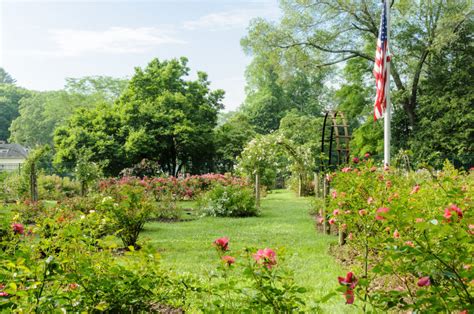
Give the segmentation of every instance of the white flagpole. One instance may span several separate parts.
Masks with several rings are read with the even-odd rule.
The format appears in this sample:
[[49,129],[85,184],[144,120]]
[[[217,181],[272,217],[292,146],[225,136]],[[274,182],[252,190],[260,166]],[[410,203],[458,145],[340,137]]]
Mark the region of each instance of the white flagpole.
[[[386,93],[386,107],[384,121],[384,165],[390,165],[390,151],[391,129],[391,112],[390,89],[390,67],[391,61],[387,63],[387,70]],[[387,39],[388,49],[390,46],[390,28],[391,30],[390,21],[391,21],[390,14],[390,5],[389,0],[385,0],[386,10],[387,18]]]

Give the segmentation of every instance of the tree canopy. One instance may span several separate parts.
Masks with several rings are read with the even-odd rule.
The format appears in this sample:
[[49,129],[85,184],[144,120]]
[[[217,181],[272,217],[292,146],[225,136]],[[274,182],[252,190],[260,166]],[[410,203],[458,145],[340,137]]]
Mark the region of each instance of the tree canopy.
[[211,91],[209,87],[210,83],[205,72],[197,72],[197,80],[185,80],[191,70],[187,67],[187,58],[161,61],[155,58],[143,69],[137,68],[122,96],[112,106],[80,111],[73,115],[64,127],[57,129],[55,139],[57,151],[57,162],[75,162],[79,151],[88,150],[92,151],[91,160],[102,163],[107,174],[117,174],[122,169],[138,163],[144,159],[157,161],[165,172],[174,175],[184,171],[193,173],[206,172],[213,168],[212,157],[214,153],[213,130],[217,123],[217,113],[223,107],[221,101],[225,92],[221,90]]

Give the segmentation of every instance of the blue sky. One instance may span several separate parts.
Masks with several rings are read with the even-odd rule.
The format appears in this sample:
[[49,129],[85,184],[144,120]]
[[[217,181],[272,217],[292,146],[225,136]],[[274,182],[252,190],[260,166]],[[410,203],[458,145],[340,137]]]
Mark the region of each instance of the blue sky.
[[105,0],[85,1],[0,0],[0,63],[17,81],[18,85],[37,90],[51,90],[63,88],[66,77],[79,77],[89,75],[107,75],[117,77],[130,77],[136,66],[145,66],[154,56],[163,59],[184,56],[188,57],[192,72],[199,70],[207,72],[214,88],[223,88],[226,92],[225,105],[226,111],[235,109],[244,101],[245,69],[251,59],[243,54],[239,41],[245,34],[250,20],[255,17],[263,17],[273,20],[279,16],[277,0],[211,0],[203,1],[193,0],[119,1]]

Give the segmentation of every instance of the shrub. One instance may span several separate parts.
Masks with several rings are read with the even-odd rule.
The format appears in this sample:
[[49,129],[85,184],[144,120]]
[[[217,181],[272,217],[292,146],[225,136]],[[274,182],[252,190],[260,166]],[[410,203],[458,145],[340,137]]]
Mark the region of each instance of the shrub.
[[212,189],[205,194],[199,201],[198,205],[203,214],[208,216],[231,217],[245,217],[258,215],[258,210],[255,205],[255,198],[251,189],[237,185],[231,185],[225,186],[219,185],[215,185]]
[[153,198],[147,193],[146,188],[142,186],[122,185],[115,185],[107,191],[106,196],[102,201],[100,207],[110,218],[113,224],[113,227],[116,233],[121,239],[125,247],[133,247],[138,248],[137,242],[140,233],[143,229],[145,224],[156,212],[156,206]]
[[[265,313],[291,313],[316,312],[315,308],[308,308],[302,298],[307,289],[296,285],[291,274],[281,266],[283,259],[273,250],[269,248],[261,249],[247,248],[240,252],[233,252],[228,237],[221,237],[212,243],[216,251],[219,262],[216,273],[219,280],[210,287],[211,296],[205,299],[209,303],[204,303],[199,307],[205,312],[222,312]],[[229,275],[239,273],[238,281]]]
[[45,200],[59,200],[70,197],[76,196],[80,194],[80,185],[78,181],[74,181],[67,177],[62,178],[56,175],[39,175],[38,178],[38,186],[39,198]]
[[154,211],[154,218],[158,219],[159,220],[176,220],[180,218],[180,215],[181,211],[178,207],[176,203],[173,199],[171,195],[167,196],[169,197],[162,197],[160,201],[158,201],[156,211]]
[[16,234],[10,243],[11,249],[0,252],[0,312],[23,312],[28,313],[55,312],[59,309],[64,312],[128,312],[132,313],[151,312],[157,307],[178,311],[186,294],[186,287],[191,285],[186,278],[181,278],[161,269],[157,261],[157,257],[153,250],[146,248],[140,252],[127,252],[126,256],[118,257],[107,247],[93,247],[88,244],[77,225],[66,222],[45,238],[43,230],[38,230],[39,241],[25,234]]
[[355,272],[361,279],[354,292],[373,306],[382,310],[412,311],[453,312],[474,308],[474,273],[471,269],[473,263],[474,231],[473,193],[474,189],[474,173],[464,173],[447,164],[442,172],[432,173],[426,170],[415,172],[402,172],[396,169],[381,169],[374,166],[371,160],[366,160],[354,167],[347,167],[332,176],[333,180],[329,207],[331,214],[325,218],[338,227],[340,231],[348,234],[348,244],[356,256]]

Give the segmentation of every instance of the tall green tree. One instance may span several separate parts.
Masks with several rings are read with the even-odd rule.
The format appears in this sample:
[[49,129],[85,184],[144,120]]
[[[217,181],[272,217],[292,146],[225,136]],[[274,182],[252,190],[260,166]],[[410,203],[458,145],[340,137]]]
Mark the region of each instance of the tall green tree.
[[10,138],[10,133],[9,128],[13,120],[19,116],[19,106],[20,100],[30,95],[30,92],[22,88],[16,86],[12,84],[0,84],[0,140],[5,141]]
[[[359,77],[346,79],[333,97],[333,103],[339,104],[358,120],[353,126],[365,122],[369,128],[370,122],[364,116],[367,106],[367,95],[374,95],[372,71],[381,10],[380,2],[365,0],[349,1],[337,0],[333,1],[313,0],[309,1],[291,0],[281,0],[280,5],[283,12],[281,19],[276,23],[258,19],[251,24],[248,38],[276,54],[283,55],[295,50],[301,55],[306,55],[310,61],[310,68],[327,68],[339,75],[342,68],[351,67],[350,72]],[[468,0],[453,1],[437,0],[424,0],[416,1],[400,0],[391,2],[391,47],[392,55],[391,70],[392,82],[393,124],[392,135],[395,148],[413,146],[412,142],[418,137],[417,132],[423,133],[426,124],[423,116],[426,110],[432,112],[431,118],[442,119],[441,112],[423,107],[432,105],[436,107],[453,106],[453,98],[444,103],[424,101],[423,96],[430,93],[439,95],[437,86],[427,83],[434,66],[447,74],[453,71],[453,66],[458,66],[453,58],[449,57],[459,42],[472,42],[471,38],[463,38],[463,33],[472,33],[472,3]],[[374,133],[367,138],[360,133],[361,145],[375,149],[379,144],[365,142],[378,133],[378,127],[369,129]],[[441,63],[432,63],[440,53],[446,56]],[[328,81],[332,86],[340,76],[331,75]],[[470,53],[465,45],[459,53],[465,56]],[[434,146],[425,145],[427,150],[438,151]],[[358,109],[354,103],[360,104],[364,109]],[[467,105],[462,112],[466,115]],[[442,136],[450,136],[448,131]],[[424,145],[420,140],[417,145]],[[441,130],[448,130],[445,126]]]
[[246,88],[247,96],[242,109],[249,117],[251,122],[259,133],[268,133],[277,130],[281,119],[288,111],[295,110],[303,114],[314,115],[320,115],[322,110],[321,97],[324,93],[323,80],[328,71],[310,66],[312,56],[302,49],[280,50],[268,45],[268,41],[278,40],[279,34],[274,31],[274,26],[261,19],[257,19],[251,23],[249,34],[241,40],[241,44],[247,54],[254,57],[246,72],[247,84]]
[[20,143],[29,146],[41,145],[46,144],[53,145],[53,140],[54,130],[65,122],[74,112],[77,108],[92,108],[102,103],[112,105],[126,86],[127,81],[108,77],[84,77],[77,79],[68,78],[65,90],[42,92],[33,92],[32,97],[21,99],[19,109],[19,115],[12,123],[10,129],[11,134],[10,141]]
[[113,106],[102,106],[96,109],[79,111],[72,116],[65,127],[59,128],[54,136],[57,152],[56,163],[75,163],[81,150],[91,150],[90,161],[100,162],[106,175],[117,175],[122,168],[130,167],[144,159],[157,161],[166,173],[174,175],[184,171],[194,173],[210,171],[213,167],[213,156],[214,152],[213,131],[217,122],[217,113],[223,107],[221,101],[224,94],[222,90],[211,91],[206,73],[198,72],[196,81],[186,80],[190,70],[187,66],[187,58],[165,61],[153,60],[144,68],[137,68],[125,91]]
[[227,121],[215,129],[216,165],[216,169],[220,172],[233,172],[237,161],[237,157],[241,154],[244,148],[249,141],[255,137],[256,133],[247,116],[243,115],[242,112],[234,115]]
[[416,160],[428,162],[435,166],[442,167],[443,161],[447,158],[457,166],[471,167],[474,163],[474,90],[468,82],[474,82],[474,47],[472,43],[472,35],[474,31],[474,23],[470,23],[460,34],[460,40],[456,41],[447,49],[442,50],[430,57],[426,75],[424,79],[419,98],[420,105],[417,110],[417,115],[419,119],[417,131],[414,137],[410,139],[410,146]]

